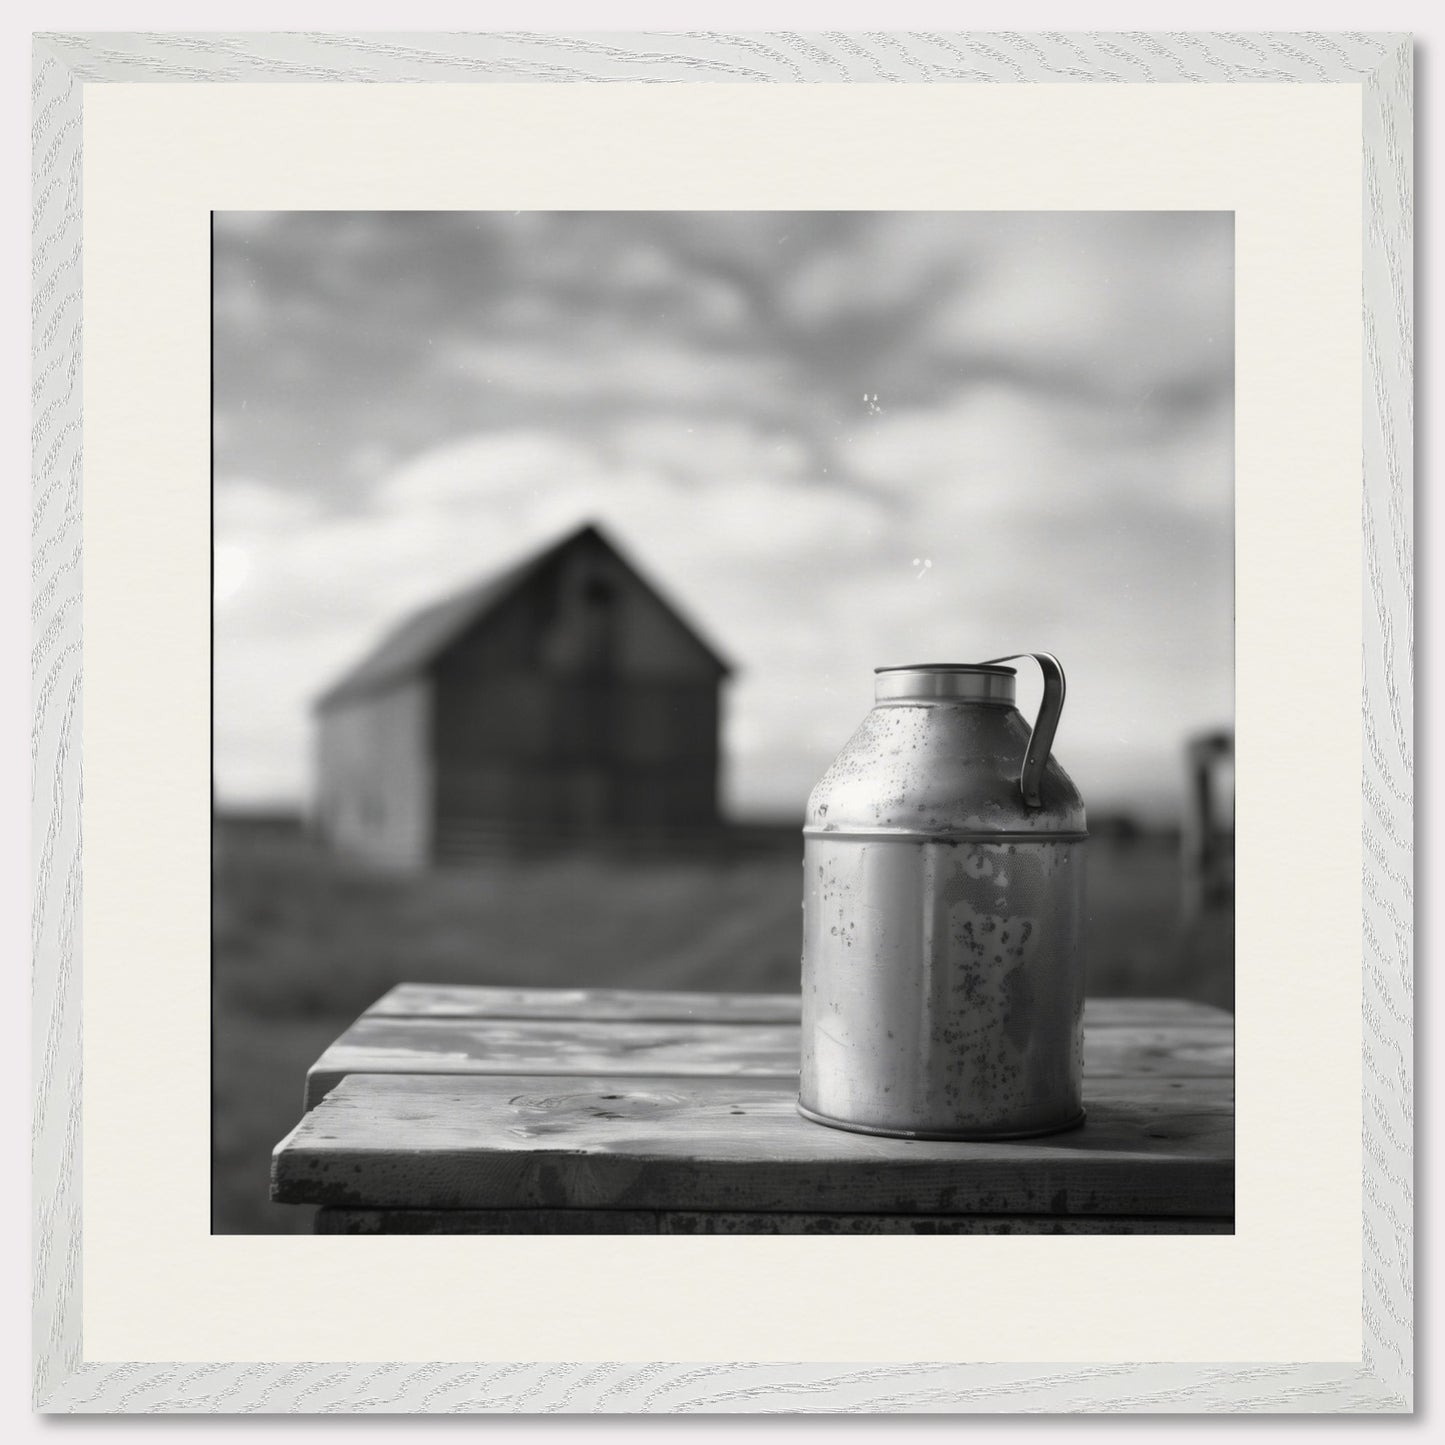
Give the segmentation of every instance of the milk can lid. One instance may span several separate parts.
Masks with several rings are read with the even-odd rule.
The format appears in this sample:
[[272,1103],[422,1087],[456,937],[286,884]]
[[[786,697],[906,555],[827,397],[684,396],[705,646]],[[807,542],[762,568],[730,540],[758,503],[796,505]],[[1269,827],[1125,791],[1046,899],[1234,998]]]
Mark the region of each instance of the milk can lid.
[[979,673],[1005,674],[1011,676],[1016,675],[1016,669],[1002,665],[986,663],[969,663],[965,664],[949,663],[920,663],[875,667],[875,674],[914,671],[925,672]]
[[1015,668],[995,664],[913,664],[875,668],[875,697],[878,702],[926,701],[989,702],[1011,705],[1014,700]]

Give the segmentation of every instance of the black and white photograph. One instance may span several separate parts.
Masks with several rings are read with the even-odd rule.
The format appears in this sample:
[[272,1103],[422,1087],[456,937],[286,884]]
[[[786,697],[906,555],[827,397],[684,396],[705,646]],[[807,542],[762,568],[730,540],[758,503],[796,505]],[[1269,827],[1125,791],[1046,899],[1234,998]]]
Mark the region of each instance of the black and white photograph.
[[1234,1228],[1235,225],[1230,211],[615,212],[216,211],[212,217],[212,1232],[217,1234],[1229,1234]]

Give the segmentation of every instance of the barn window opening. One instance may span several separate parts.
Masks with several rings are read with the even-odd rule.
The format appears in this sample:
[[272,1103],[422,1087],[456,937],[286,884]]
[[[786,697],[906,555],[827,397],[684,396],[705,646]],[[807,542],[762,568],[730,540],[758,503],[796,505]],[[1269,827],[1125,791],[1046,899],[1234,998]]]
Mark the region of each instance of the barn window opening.
[[584,581],[581,591],[583,605],[581,623],[581,662],[584,670],[593,673],[604,673],[611,670],[613,648],[616,590],[612,582],[604,577],[591,575]]

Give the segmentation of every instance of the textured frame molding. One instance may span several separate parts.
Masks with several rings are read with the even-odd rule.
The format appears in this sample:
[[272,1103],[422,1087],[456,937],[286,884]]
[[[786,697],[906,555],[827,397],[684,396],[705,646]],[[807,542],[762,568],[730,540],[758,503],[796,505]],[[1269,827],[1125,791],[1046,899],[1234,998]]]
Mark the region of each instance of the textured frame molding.
[[[1397,34],[869,34],[421,35],[110,33],[36,36],[32,88],[32,437],[33,1243],[34,1404],[47,1412],[616,1412],[1408,1412],[1413,1402],[1413,172],[1411,39]],[[80,1299],[81,841],[81,88],[115,82],[618,82],[1122,83],[1330,82],[1360,89],[1363,127],[1363,428],[1364,640],[1362,662],[1363,1361],[1359,1364],[912,1365],[720,1364],[150,1364],[83,1360]]]

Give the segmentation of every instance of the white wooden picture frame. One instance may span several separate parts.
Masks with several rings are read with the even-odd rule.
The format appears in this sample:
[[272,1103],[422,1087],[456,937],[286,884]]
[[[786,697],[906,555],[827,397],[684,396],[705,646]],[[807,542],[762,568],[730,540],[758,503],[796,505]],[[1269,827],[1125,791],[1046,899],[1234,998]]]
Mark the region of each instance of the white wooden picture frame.
[[[142,34],[37,35],[33,87],[33,785],[35,1406],[49,1412],[706,1412],[1237,1411],[1408,1412],[1413,1402],[1412,985],[1413,904],[1412,45],[1399,34],[938,35],[886,34],[519,35]],[[135,1361],[90,1356],[83,1335],[82,1116],[82,695],[89,659],[81,631],[85,514],[82,441],[84,101],[113,85],[413,82],[418,84],[589,83],[633,80],[694,84],[859,82],[893,85],[1331,85],[1358,93],[1363,190],[1363,344],[1361,796],[1361,1054],[1340,1066],[1361,1069],[1363,1138],[1360,1348],[1358,1358],[1326,1361],[990,1363],[751,1363]]]

